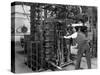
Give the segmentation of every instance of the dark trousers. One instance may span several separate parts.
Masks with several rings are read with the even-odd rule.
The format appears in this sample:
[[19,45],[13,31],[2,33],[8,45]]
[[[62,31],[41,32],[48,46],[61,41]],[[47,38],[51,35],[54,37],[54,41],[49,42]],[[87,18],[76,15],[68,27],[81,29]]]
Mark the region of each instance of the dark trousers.
[[81,59],[84,53],[85,53],[86,58],[87,62],[87,65],[90,70],[91,66],[91,62],[90,53],[90,49],[88,43],[82,43],[84,44],[80,44],[78,47],[79,50],[78,51],[76,63],[75,69],[80,69],[80,67]]

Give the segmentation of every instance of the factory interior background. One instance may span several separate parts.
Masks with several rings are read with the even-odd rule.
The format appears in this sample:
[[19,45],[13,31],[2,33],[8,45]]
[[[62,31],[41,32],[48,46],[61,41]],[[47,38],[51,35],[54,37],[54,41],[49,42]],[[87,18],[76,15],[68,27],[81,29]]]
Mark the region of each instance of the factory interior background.
[[[65,71],[71,70],[75,70],[75,68],[77,52],[78,49],[76,47],[77,45],[74,40],[72,41],[68,39],[62,38],[67,34],[65,33],[69,33],[72,34],[73,32],[71,28],[74,27],[83,27],[81,26],[87,27],[88,39],[90,40],[89,44],[90,42],[91,60],[91,67],[92,69],[96,69],[97,67],[97,7],[87,6],[67,5],[55,4],[37,3],[19,2],[15,2],[11,4],[11,42],[12,42],[11,46],[14,47],[15,47],[15,58],[14,60],[16,61],[11,60],[14,62],[15,66],[13,70],[17,73],[21,73],[40,72],[56,71],[60,71],[67,70]],[[86,59],[84,54],[81,60],[81,70],[88,69]],[[83,23],[83,24],[79,21],[81,20]]]

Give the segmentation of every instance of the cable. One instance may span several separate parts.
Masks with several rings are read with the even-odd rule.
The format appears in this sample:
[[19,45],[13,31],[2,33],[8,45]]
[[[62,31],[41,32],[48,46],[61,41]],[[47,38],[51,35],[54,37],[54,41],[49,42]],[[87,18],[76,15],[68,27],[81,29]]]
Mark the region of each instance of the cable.
[[[24,7],[24,4],[22,4],[22,8],[25,14],[24,15],[26,14]],[[26,16],[27,18],[29,22],[30,22],[30,21],[27,15]]]

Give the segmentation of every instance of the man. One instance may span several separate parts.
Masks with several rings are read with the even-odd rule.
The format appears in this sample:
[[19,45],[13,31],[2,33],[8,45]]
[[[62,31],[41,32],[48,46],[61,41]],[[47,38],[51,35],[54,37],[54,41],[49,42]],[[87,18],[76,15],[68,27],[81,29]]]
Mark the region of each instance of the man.
[[[91,66],[91,62],[90,55],[90,50],[87,37],[86,36],[84,32],[81,31],[84,31],[79,29],[81,28],[77,28],[75,31],[75,28],[73,28],[74,32],[72,35],[68,36],[65,36],[63,37],[67,39],[72,38],[76,40],[76,41],[78,45],[77,49],[78,47],[78,50],[77,57],[75,69],[80,69],[80,65],[81,59],[84,53],[85,53],[88,67],[90,70]],[[75,39],[75,38],[76,38],[77,39]]]

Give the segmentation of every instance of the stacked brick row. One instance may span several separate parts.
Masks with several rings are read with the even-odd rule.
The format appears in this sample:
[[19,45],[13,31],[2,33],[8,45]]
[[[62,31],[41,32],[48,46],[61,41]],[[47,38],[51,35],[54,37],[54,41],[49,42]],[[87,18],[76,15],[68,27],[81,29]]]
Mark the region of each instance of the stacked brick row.
[[45,23],[44,30],[44,44],[45,56],[45,60],[48,61],[54,61],[55,59],[55,52],[54,54],[55,46],[54,48],[55,44],[55,37],[54,39],[55,35],[54,24],[50,22],[46,22],[48,23]]

